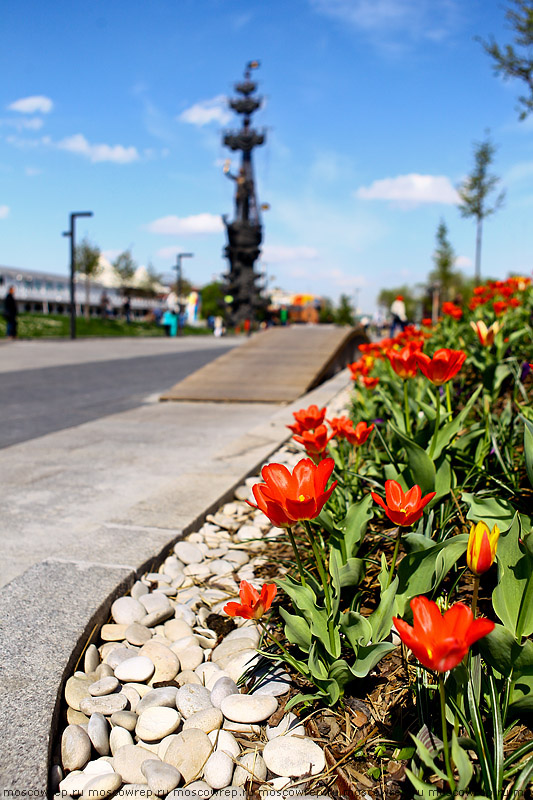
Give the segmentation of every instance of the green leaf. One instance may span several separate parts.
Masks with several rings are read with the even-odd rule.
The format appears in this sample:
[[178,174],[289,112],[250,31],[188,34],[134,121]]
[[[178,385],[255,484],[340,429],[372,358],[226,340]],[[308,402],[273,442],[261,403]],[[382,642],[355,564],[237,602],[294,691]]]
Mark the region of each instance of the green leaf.
[[533,641],[529,639],[526,639],[520,649],[520,651],[514,662],[513,676],[516,677],[533,675]]
[[432,505],[449,493],[453,483],[455,483],[455,475],[451,468],[451,464],[449,456],[446,456],[436,471],[435,486],[436,496],[432,502]]
[[352,587],[358,586],[364,574],[364,561],[359,558],[348,558],[347,563],[340,567],[339,571],[340,585],[341,588]]
[[461,495],[462,500],[470,507],[466,518],[474,522],[484,521],[490,529],[496,524],[502,533],[507,530],[511,526],[516,511],[508,501],[501,498],[493,497],[486,497],[478,495],[474,495],[463,491]]
[[390,642],[382,642],[374,644],[359,647],[356,659],[351,669],[355,678],[365,678],[378,662],[388,653],[397,647]]
[[533,758],[530,758],[527,762],[519,774],[512,788],[512,790],[509,796],[516,798],[521,798],[524,794],[526,788],[533,780]]
[[452,757],[459,775],[459,780],[456,788],[460,791],[466,789],[473,775],[473,766],[467,754],[459,744],[455,732],[452,733],[452,743],[451,747]]
[[391,423],[390,426],[401,441],[405,449],[410,473],[413,483],[420,486],[424,494],[434,491],[436,474],[434,463],[425,450],[418,445],[414,440],[406,436]]
[[369,492],[362,500],[351,505],[344,520],[340,523],[339,527],[344,533],[347,557],[353,557],[356,555],[365,535],[368,523],[374,516],[373,500]]
[[291,614],[283,608],[279,608],[279,612],[285,622],[285,635],[290,643],[298,645],[304,652],[308,652],[311,645],[311,631],[307,623],[302,617]]
[[520,416],[524,423],[524,452],[527,474],[531,485],[533,486],[533,424],[524,417]]
[[402,617],[405,613],[410,599],[421,594],[426,594],[434,590],[456,562],[467,549],[468,538],[467,534],[460,534],[450,539],[435,545],[430,549],[407,554],[400,562],[397,572],[399,583],[394,605],[396,615]]
[[372,640],[374,643],[381,642],[385,637],[389,635],[392,627],[392,621],[394,601],[398,585],[398,579],[396,576],[391,584],[381,595],[380,602],[378,606],[368,619],[372,629]]
[[466,419],[479,395],[483,387],[479,386],[469,399],[460,413],[449,422],[443,425],[438,434],[434,455],[435,460],[438,459],[444,448],[451,444],[465,423]]
[[348,640],[354,651],[357,654],[359,647],[368,644],[372,636],[372,628],[368,620],[361,614],[355,611],[347,611],[341,616],[340,623],[340,628]]
[[494,610],[504,625],[518,638],[522,635],[527,636],[533,634],[533,602],[529,602],[533,584],[532,577],[532,560],[528,553],[521,550],[519,542],[521,527],[519,515],[517,513],[509,530],[499,538],[496,555],[498,567],[498,583],[492,596]]
[[510,677],[513,671],[514,661],[519,650],[519,646],[513,634],[506,628],[502,625],[496,624],[492,632],[478,641],[478,645],[479,651],[486,663],[506,677]]
[[423,763],[439,777],[447,782],[447,776],[435,763],[434,759],[429,750],[418,736],[411,735],[417,746],[417,754]]
[[494,771],[494,779],[496,787],[497,797],[501,795],[503,780],[504,749],[503,734],[503,724],[500,703],[500,699],[496,687],[494,677],[491,673],[489,679],[491,706],[491,712],[493,728]]
[[435,542],[423,534],[419,533],[411,533],[403,534],[402,539],[409,552],[419,552],[430,549],[435,546]]
[[423,800],[439,800],[440,797],[446,796],[437,794],[435,793],[439,791],[435,788],[434,784],[426,783],[417,777],[410,769],[406,768],[405,772],[411,782],[419,794],[415,797],[419,797]]
[[517,713],[529,713],[533,712],[533,676],[526,675],[519,678],[514,684],[511,694],[511,701],[509,709]]

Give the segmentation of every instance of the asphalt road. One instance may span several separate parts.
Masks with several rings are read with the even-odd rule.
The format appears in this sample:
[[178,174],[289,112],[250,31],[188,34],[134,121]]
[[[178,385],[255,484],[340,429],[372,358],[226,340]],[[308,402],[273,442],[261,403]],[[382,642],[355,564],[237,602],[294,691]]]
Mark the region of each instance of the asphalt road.
[[149,396],[161,392],[231,348],[227,346],[182,349],[178,352],[153,354],[135,357],[102,359],[100,354],[99,360],[13,370],[0,372],[0,449],[9,446],[143,405]]

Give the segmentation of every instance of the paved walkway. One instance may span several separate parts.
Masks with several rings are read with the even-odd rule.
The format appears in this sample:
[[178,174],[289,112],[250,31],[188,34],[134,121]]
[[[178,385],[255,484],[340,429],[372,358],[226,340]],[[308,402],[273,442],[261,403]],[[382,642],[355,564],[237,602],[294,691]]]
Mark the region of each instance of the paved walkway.
[[0,450],[0,483],[2,487],[0,609],[0,787],[37,793],[46,787],[49,756],[59,717],[63,679],[71,672],[94,625],[105,621],[111,601],[127,590],[140,570],[156,564],[172,543],[194,527],[225,498],[276,449],[288,435],[286,427],[293,410],[310,403],[325,404],[343,392],[350,380],[344,372],[290,406],[280,409],[264,404],[160,403],[150,398],[140,407],[72,427]]

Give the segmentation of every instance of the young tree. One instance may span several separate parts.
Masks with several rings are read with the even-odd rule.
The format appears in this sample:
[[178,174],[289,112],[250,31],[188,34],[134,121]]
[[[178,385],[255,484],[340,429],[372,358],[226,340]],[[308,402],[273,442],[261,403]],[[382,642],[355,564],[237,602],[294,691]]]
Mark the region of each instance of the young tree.
[[324,324],[331,324],[335,322],[335,311],[334,306],[330,298],[324,297],[322,300],[319,311],[319,323]]
[[75,255],[75,270],[85,276],[85,318],[88,320],[90,316],[90,279],[96,277],[99,271],[99,262],[101,251],[96,245],[92,245],[87,238],[84,238],[80,244],[76,246]]
[[477,285],[479,284],[481,275],[481,249],[483,220],[495,212],[503,203],[505,192],[501,190],[491,206],[489,199],[500,182],[500,178],[489,173],[489,169],[493,161],[495,148],[488,135],[485,140],[474,144],[474,167],[471,173],[466,178],[458,190],[461,201],[459,208],[461,215],[466,218],[474,217],[476,221],[475,279]]
[[525,95],[519,96],[519,119],[524,120],[533,110],[533,0],[511,0],[512,6],[506,11],[506,17],[515,34],[514,45],[508,44],[503,47],[499,46],[493,38],[488,42],[479,39],[488,55],[492,58],[494,71],[505,79],[517,78],[525,82],[529,92],[529,96]]
[[220,282],[214,281],[201,288],[200,292],[201,298],[201,315],[204,320],[210,317],[215,317],[223,314],[224,310],[224,296],[223,287]]
[[117,256],[117,258],[111,263],[121,283],[121,288],[127,287],[130,285],[137,268],[137,264],[132,257],[130,250],[126,250]]
[[348,325],[353,326],[355,321],[354,318],[354,309],[347,294],[341,294],[339,298],[339,304],[335,314],[335,323],[339,325]]
[[448,300],[452,300],[454,295],[459,288],[462,282],[462,276],[453,269],[456,258],[454,250],[448,238],[448,229],[444,220],[441,220],[438,226],[436,234],[436,248],[433,254],[433,260],[435,267],[429,274],[429,280],[433,283],[438,283],[442,291],[442,297]]

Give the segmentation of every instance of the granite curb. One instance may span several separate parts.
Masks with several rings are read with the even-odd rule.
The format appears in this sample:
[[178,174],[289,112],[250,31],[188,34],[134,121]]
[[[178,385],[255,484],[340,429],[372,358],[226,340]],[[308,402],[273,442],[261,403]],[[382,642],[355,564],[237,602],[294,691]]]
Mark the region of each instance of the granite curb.
[[138,575],[151,565],[157,565],[176,541],[202,524],[206,516],[232,497],[236,488],[250,475],[256,474],[262,463],[290,437],[286,427],[293,411],[313,403],[323,407],[345,392],[350,382],[348,370],[343,371],[291,404],[277,410],[266,420],[217,453],[215,470],[206,475],[198,463],[195,470],[180,476],[179,487],[180,499],[177,511],[176,483],[166,483],[154,494],[130,508],[127,515],[108,520],[100,528],[93,539],[99,543],[98,549],[81,541],[75,558],[50,558],[33,566],[0,590],[0,687],[2,708],[0,715],[0,789],[6,797],[46,796],[50,755],[58,721],[63,682],[74,667],[93,628],[107,619],[111,603],[118,595],[127,591]]

